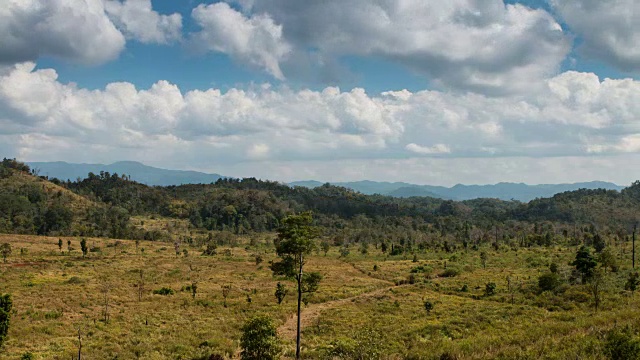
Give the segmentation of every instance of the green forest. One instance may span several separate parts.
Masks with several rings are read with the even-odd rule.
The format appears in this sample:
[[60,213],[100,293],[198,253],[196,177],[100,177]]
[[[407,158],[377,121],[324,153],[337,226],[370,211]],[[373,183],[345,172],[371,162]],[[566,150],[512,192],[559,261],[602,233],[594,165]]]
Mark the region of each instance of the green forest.
[[18,173],[29,174],[29,167],[12,159],[4,159],[0,167],[0,232],[39,235],[99,236],[128,239],[155,239],[163,234],[151,234],[130,225],[130,216],[153,215],[177,219],[187,219],[194,229],[213,230],[242,235],[275,231],[285,216],[308,211],[313,212],[315,224],[337,244],[352,243],[382,244],[409,252],[419,249],[439,247],[477,247],[487,243],[524,246],[585,243],[591,245],[598,236],[611,236],[620,241],[626,240],[637,221],[640,210],[640,181],[635,182],[620,192],[612,190],[577,190],[525,203],[492,199],[478,199],[459,202],[426,197],[398,198],[376,195],[364,195],[351,190],[326,184],[317,188],[293,187],[275,182],[252,179],[220,179],[215,183],[160,187],[152,187],[129,180],[126,174],[89,173],[86,178],[73,181],[47,180],[92,202],[83,209],[68,205],[74,201],[64,193],[30,181],[22,181]]

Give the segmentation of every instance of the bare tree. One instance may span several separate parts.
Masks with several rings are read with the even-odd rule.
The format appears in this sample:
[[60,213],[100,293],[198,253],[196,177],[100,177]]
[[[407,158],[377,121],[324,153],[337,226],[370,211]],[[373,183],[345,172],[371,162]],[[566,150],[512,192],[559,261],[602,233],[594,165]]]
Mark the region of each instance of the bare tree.
[[103,278],[101,281],[100,288],[100,292],[102,293],[103,297],[103,307],[104,305],[103,313],[103,317],[105,324],[108,323],[109,319],[109,293],[113,285],[109,282],[107,278]]
[[599,269],[599,270],[595,271],[593,275],[590,280],[589,286],[588,287],[593,297],[595,310],[597,312],[599,308],[602,301],[602,295],[605,285],[605,280],[604,276],[603,271]]
[[145,287],[144,289],[145,284],[144,279],[144,273],[142,269],[140,269],[139,274],[140,276],[137,284],[138,296],[139,301],[143,300],[142,299],[143,294]]

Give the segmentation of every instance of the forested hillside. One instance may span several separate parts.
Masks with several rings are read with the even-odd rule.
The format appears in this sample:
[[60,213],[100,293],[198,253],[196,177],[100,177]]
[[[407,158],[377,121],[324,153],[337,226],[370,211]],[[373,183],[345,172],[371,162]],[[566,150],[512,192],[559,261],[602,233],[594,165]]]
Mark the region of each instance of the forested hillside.
[[397,198],[378,195],[365,195],[346,188],[326,184],[315,188],[293,187],[275,182],[253,179],[221,179],[211,184],[152,187],[132,181],[125,174],[91,173],[84,179],[75,181],[39,178],[30,173],[28,166],[5,158],[0,169],[1,179],[0,231],[33,234],[92,236],[150,239],[157,236],[130,225],[129,218],[140,214],[187,220],[193,229],[213,230],[244,234],[274,231],[282,218],[289,214],[312,210],[317,225],[336,242],[396,243],[406,248],[444,246],[476,246],[484,242],[501,243],[538,244],[563,241],[577,242],[601,233],[623,237],[635,223],[640,212],[640,181],[619,192],[612,190],[577,190],[525,203],[492,199],[478,199],[459,202],[426,197]]

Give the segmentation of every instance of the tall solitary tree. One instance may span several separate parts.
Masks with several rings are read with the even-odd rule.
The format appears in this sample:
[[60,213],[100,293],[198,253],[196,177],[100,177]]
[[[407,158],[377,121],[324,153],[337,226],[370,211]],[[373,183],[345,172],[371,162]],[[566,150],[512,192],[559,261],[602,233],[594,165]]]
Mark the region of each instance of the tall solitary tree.
[[274,262],[271,266],[274,275],[280,275],[295,279],[297,283],[298,302],[297,307],[296,359],[300,359],[301,305],[304,293],[312,293],[316,291],[321,280],[322,276],[318,273],[304,273],[303,269],[306,262],[306,256],[310,254],[315,248],[315,239],[318,234],[317,229],[312,226],[312,215],[309,211],[301,214],[288,216],[282,220],[281,226],[278,230],[278,236],[275,241],[276,253],[282,260],[278,262]]

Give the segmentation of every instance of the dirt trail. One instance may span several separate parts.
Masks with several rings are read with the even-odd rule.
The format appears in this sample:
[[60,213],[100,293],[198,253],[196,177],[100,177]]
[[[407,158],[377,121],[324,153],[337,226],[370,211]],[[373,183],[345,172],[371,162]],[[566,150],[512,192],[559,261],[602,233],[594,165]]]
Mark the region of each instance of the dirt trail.
[[[381,295],[397,286],[391,286],[360,294],[352,297],[341,299],[310,305],[302,308],[301,317],[301,329],[304,329],[308,325],[318,318],[323,311],[339,307],[357,299],[362,299]],[[286,322],[278,328],[278,333],[281,338],[289,340],[296,338],[296,334],[297,320],[295,312],[294,314],[290,316]]]

